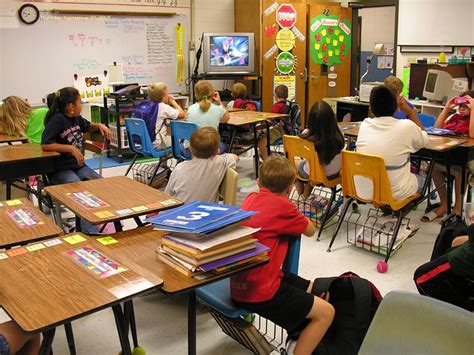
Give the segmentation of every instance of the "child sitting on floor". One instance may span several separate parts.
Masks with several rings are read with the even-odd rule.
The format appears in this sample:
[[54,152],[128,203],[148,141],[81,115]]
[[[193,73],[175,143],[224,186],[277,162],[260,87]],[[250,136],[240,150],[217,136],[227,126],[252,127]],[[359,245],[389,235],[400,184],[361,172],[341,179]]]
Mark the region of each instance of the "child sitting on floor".
[[178,164],[171,174],[170,179],[164,192],[185,202],[190,202],[195,200],[213,202],[218,202],[218,190],[228,168],[234,168],[239,159],[237,155],[233,154],[225,154],[219,155],[219,150],[220,136],[215,128],[208,127],[201,128],[192,133],[190,141],[190,148],[193,158]]
[[182,108],[178,105],[176,101],[168,92],[167,84],[162,82],[152,84],[148,92],[149,99],[159,104],[158,111],[158,115],[155,128],[156,138],[153,144],[157,149],[163,148],[163,145],[167,146],[171,146],[171,139],[167,134],[166,119],[185,119],[185,113]]
[[294,204],[287,197],[294,184],[296,173],[292,164],[285,157],[271,157],[261,164],[258,184],[261,191],[248,195],[242,205],[242,210],[257,211],[255,215],[242,224],[254,228],[262,228],[253,235],[261,243],[271,248],[268,254],[270,259],[269,263],[253,270],[240,273],[231,277],[231,296],[238,306],[251,312],[256,313],[282,327],[288,331],[292,331],[306,319],[311,320],[301,333],[294,349],[295,354],[311,354],[323,337],[333,320],[335,312],[333,306],[326,301],[311,294],[312,282],[292,274],[284,274],[281,269],[287,253],[289,238],[301,235],[312,236],[316,230],[313,223],[299,212]]

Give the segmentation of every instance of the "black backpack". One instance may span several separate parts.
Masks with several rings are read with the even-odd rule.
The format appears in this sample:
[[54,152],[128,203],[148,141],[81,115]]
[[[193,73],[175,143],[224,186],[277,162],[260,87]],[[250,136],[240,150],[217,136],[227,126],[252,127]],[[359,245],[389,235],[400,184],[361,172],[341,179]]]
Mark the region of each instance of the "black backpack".
[[[357,355],[372,320],[382,299],[380,292],[370,281],[366,280],[351,272],[347,272],[337,277],[319,278],[315,279],[312,291],[314,295],[319,296],[326,294],[329,290],[330,297],[329,301],[334,307],[336,311],[334,321],[318,346],[313,352],[314,355]],[[288,335],[292,339],[296,339],[307,323],[307,321]]]
[[301,133],[301,108],[296,102],[287,100],[287,105],[285,113],[290,114],[288,118],[284,120],[284,128],[285,134],[297,136]]
[[467,233],[467,226],[460,216],[455,215],[451,218],[447,219],[443,224],[437,237],[434,245],[430,261],[432,261],[445,254],[450,250],[453,239],[459,236],[466,235]]

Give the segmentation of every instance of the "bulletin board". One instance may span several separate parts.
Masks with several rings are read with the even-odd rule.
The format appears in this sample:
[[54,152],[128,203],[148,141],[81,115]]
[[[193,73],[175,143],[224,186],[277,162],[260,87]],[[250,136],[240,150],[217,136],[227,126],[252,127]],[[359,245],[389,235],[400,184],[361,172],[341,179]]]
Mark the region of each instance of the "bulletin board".
[[184,80],[187,76],[188,60],[189,24],[187,15],[161,16],[131,16],[61,15],[43,11],[38,22],[30,26],[21,24],[16,28],[0,28],[0,41],[2,48],[0,55],[0,97],[15,95],[26,98],[32,103],[40,103],[47,94],[65,86],[72,86],[75,75],[79,78],[91,76],[103,76],[108,64],[115,62],[123,64],[125,83],[137,82],[144,85],[159,81],[167,82],[170,92],[180,92],[185,90]]

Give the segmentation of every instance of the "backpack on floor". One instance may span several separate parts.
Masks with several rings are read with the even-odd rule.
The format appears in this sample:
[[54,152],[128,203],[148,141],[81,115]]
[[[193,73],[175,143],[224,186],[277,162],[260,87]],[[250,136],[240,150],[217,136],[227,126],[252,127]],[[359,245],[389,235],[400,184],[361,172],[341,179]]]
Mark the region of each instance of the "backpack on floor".
[[131,118],[139,118],[144,120],[150,137],[152,143],[156,140],[156,123],[158,115],[159,108],[159,104],[148,99],[144,99],[140,104],[136,106],[132,114]]
[[[329,292],[330,296],[329,301],[335,308],[335,317],[332,324],[318,346],[313,352],[314,355],[356,355],[359,350],[367,331],[381,301],[382,297],[378,289],[369,281],[360,277],[353,272],[347,272],[337,277],[319,278],[315,279],[312,291],[313,295],[320,296]],[[306,323],[293,332],[289,334],[290,338],[295,339],[308,323]]]
[[254,101],[249,99],[241,98],[236,98],[238,99],[234,100],[234,108],[239,108],[251,111],[258,111],[257,103]]
[[468,234],[467,233],[467,226],[460,216],[454,216],[446,220],[441,227],[440,231],[436,239],[433,249],[430,261],[432,261],[443,255],[447,253],[451,247],[452,242],[456,237]]

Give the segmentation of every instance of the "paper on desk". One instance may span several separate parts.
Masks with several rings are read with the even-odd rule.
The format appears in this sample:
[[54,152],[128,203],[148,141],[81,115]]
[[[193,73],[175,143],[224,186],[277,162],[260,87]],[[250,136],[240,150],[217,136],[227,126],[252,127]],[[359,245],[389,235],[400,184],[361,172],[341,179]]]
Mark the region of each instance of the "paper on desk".
[[224,230],[220,232],[217,232],[208,238],[195,239],[170,236],[166,236],[167,239],[178,242],[178,243],[183,242],[188,245],[197,249],[204,251],[218,245],[258,232],[261,228],[253,228],[241,226],[228,230]]

